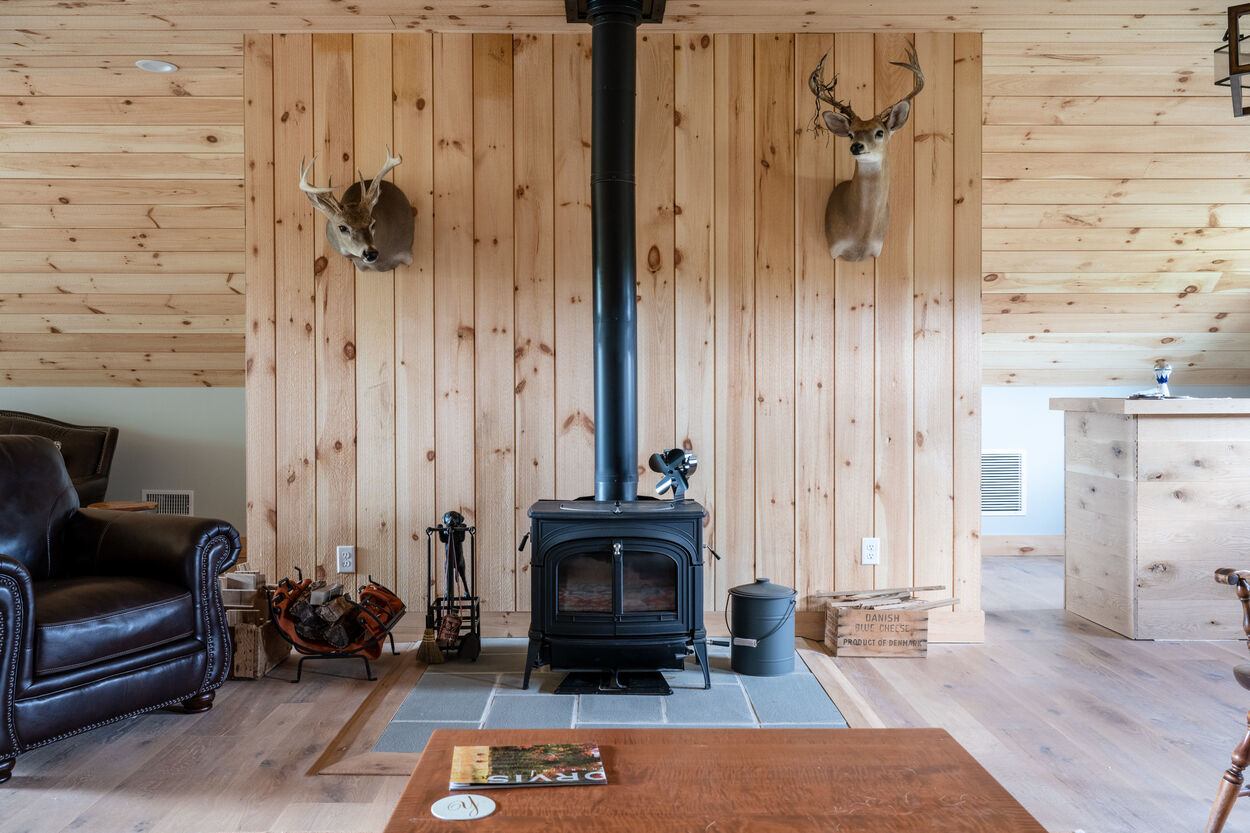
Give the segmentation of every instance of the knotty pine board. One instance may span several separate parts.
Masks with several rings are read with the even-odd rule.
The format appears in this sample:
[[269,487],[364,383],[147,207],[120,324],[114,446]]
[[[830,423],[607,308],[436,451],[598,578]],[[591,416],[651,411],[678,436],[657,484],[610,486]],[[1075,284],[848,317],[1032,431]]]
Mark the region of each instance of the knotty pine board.
[[[950,65],[930,70],[946,97],[922,113],[891,147],[895,209],[890,254],[876,263],[846,264],[828,259],[823,228],[824,202],[835,178],[853,170],[845,145],[802,130],[813,113],[805,89],[808,66],[830,47],[849,96],[871,108],[910,89],[910,75],[887,63],[902,56],[902,36],[660,35],[641,45],[645,62],[659,70],[644,77],[638,145],[657,160],[640,181],[640,375],[657,395],[644,396],[639,466],[658,447],[690,446],[707,461],[693,483],[715,512],[705,531],[724,560],[708,568],[706,607],[721,608],[726,590],[760,575],[800,587],[807,608],[817,592],[939,576],[968,590],[962,609],[934,619],[948,638],[977,639],[980,629],[976,568],[974,497],[957,504],[958,483],[976,495],[977,326],[980,296],[979,201],[977,154],[960,148],[979,111],[953,89],[959,62],[977,56],[979,37],[925,36],[922,59]],[[321,220],[292,235],[286,222],[273,225],[277,253],[308,245],[306,299],[274,300],[282,311],[313,310],[312,337],[302,346],[291,322],[277,315],[277,343],[309,354],[289,357],[275,345],[278,396],[295,396],[283,366],[314,367],[305,402],[273,406],[302,420],[320,413],[317,441],[355,437],[355,512],[359,567],[396,583],[411,604],[424,598],[424,528],[455,507],[480,527],[479,582],[492,615],[526,610],[528,554],[515,551],[534,499],[589,494],[593,485],[593,389],[590,362],[589,39],[585,34],[489,36],[443,33],[396,36],[355,35],[349,56],[318,38],[306,87],[313,110],[272,124],[281,158],[294,157],[293,128],[306,122],[308,150],[327,146],[316,87],[350,68],[354,94],[351,165],[376,170],[385,140],[406,160],[393,174],[415,205],[414,264],[386,276],[353,272],[354,323],[348,328],[347,303],[331,304],[330,265],[314,263]],[[293,528],[336,494],[333,458],[297,506],[292,428],[257,430],[280,433],[274,573],[282,573],[310,545],[322,570],[333,571],[328,520],[311,545]],[[859,566],[859,538],[875,534],[888,540],[881,569]],[[274,176],[271,201],[294,211],[292,180]],[[917,523],[937,529],[942,541],[912,555]],[[296,276],[259,271],[256,279],[287,287]],[[338,391],[354,388],[354,409],[334,409]],[[334,341],[351,342],[355,380],[338,349]],[[293,86],[289,69],[274,72],[280,94]],[[912,195],[946,208],[927,214]],[[957,461],[956,436],[970,461]]]

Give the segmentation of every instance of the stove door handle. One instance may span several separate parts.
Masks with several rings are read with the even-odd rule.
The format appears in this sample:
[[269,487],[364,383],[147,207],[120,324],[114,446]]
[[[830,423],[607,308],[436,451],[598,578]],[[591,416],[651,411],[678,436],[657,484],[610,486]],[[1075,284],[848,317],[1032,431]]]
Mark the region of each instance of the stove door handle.
[[527,532],[523,537],[518,547],[518,553],[524,550],[531,534]]
[[723,558],[709,545],[703,545],[719,562]]

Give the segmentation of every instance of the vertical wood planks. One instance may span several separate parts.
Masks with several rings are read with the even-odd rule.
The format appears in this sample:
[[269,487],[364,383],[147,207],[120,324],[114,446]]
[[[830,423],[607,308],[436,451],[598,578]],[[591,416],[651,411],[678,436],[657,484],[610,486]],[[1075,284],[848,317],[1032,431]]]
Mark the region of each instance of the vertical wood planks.
[[[314,283],[316,316],[317,496],[316,519],[318,561],[327,564],[327,574],[336,572],[336,560],[326,560],[337,545],[356,543],[356,491],[355,270],[351,261],[331,248],[324,230],[326,218],[314,212]],[[314,34],[313,39],[313,101],[312,114],[317,165],[310,173],[310,182],[322,188],[332,180],[342,188],[353,181],[353,52],[351,35]],[[341,575],[338,581],[351,581]]]
[[962,599],[955,611],[980,618],[981,601],[980,500],[981,405],[981,245],[979,229],[982,213],[981,144],[981,73],[982,37],[978,34],[956,34],[954,42],[954,145],[953,332],[953,485],[954,493],[953,594]]
[[434,81],[432,63],[432,36],[428,33],[395,34],[392,50],[395,103],[393,128],[396,152],[403,154],[405,162],[394,170],[394,180],[414,206],[413,264],[400,266],[394,273],[396,376],[396,590],[416,611],[426,598],[426,545],[424,529],[436,521],[435,486],[435,432],[434,359],[433,156]]
[[793,35],[755,35],[755,298],[756,333],[755,366],[755,533],[756,573],[790,587],[795,579],[794,465],[779,465],[780,460],[794,461],[794,335],[795,331],[794,260],[794,130]]
[[315,454],[315,314],[313,276],[314,209],[297,187],[300,159],[308,157],[313,146],[311,35],[277,35],[274,40],[274,98],[273,105],[274,155],[276,374],[277,563],[275,573],[277,577],[295,576],[294,565],[311,572],[317,565],[314,515],[316,507]]
[[716,196],[715,223],[717,278],[715,289],[716,304],[717,390],[716,437],[718,514],[717,547],[724,559],[717,568],[715,609],[722,609],[728,588],[751,581],[756,574],[755,559],[755,366],[754,293],[755,271],[754,246],[755,227],[754,174],[754,42],[750,35],[715,35]]
[[[913,579],[916,584],[952,587],[953,577],[953,369],[954,169],[954,39],[950,33],[918,33],[916,47],[926,78],[926,88],[913,102],[915,179],[914,208],[916,270],[915,274],[914,327],[914,523],[916,552]],[[949,598],[947,590],[924,594],[931,598]]]
[[[370,575],[387,586],[394,586],[395,567],[396,477],[395,426],[395,365],[394,272],[355,271],[357,328],[356,333],[356,404],[358,417],[357,540],[357,574]],[[353,35],[353,53],[355,160],[364,177],[371,179],[384,165],[388,145],[394,151],[392,109],[392,67],[391,36],[383,34]]]
[[[718,469],[715,452],[716,381],[714,232],[715,212],[715,57],[711,35],[685,34],[674,36],[674,257],[675,421],[676,437],[684,448],[693,449],[699,458],[699,469],[688,495],[701,503],[709,513],[705,523],[705,542],[715,549],[717,509],[715,490]],[[713,610],[717,597],[715,580],[718,562],[704,555],[704,608]]]
[[679,438],[675,435],[674,300],[674,35],[644,31],[637,37],[636,179],[637,321],[638,455],[639,473],[638,492],[652,494],[651,472],[640,463],[657,450],[673,447]]
[[[247,135],[249,218],[260,219],[249,233],[249,438],[261,451],[248,476],[254,554],[284,576],[293,564],[334,571],[333,546],[358,526],[359,572],[394,581],[412,605],[424,601],[424,528],[455,507],[482,528],[480,586],[488,612],[529,607],[528,554],[514,551],[534,499],[585,495],[593,485],[589,36],[415,34],[289,37],[249,39],[248,124],[264,113],[271,88],[275,112]],[[922,34],[918,46],[928,80],[905,129],[891,139],[892,223],[881,259],[854,264],[828,258],[824,209],[834,183],[855,173],[846,140],[806,131],[814,109],[806,77],[831,46],[826,75],[840,74],[839,95],[864,111],[893,103],[910,89],[910,74],[887,63],[903,57],[902,35],[640,35],[639,134],[640,456],[677,441],[704,458],[692,493],[715,513],[706,537],[726,558],[705,570],[705,608],[723,606],[725,590],[761,574],[796,587],[806,608],[831,589],[952,581],[962,606],[935,616],[935,625],[969,639],[979,633],[979,37]],[[371,175],[388,140],[405,161],[392,174],[412,202],[416,225],[413,264],[389,273],[334,274],[347,260],[327,250],[321,221],[295,186],[299,156],[323,153],[313,180],[344,183],[355,159]],[[883,538],[883,567],[860,566],[860,539]],[[284,67],[271,73],[265,45],[273,39]]]
[[[835,444],[836,322],[836,265],[829,256],[824,231],[825,207],[835,181],[835,152],[841,149],[825,129],[813,129],[814,99],[808,88],[808,77],[822,57],[834,49],[834,35],[796,35],[793,79],[795,148],[795,209],[794,248],[795,276],[795,519],[796,537],[795,586],[803,609],[820,609],[820,601],[811,594],[835,590],[837,585],[835,475],[838,469]],[[832,72],[833,55],[824,65]]]
[[434,368],[436,399],[436,497],[438,514],[454,509],[464,514],[470,524],[474,523],[475,465],[474,351],[473,142],[473,43],[471,35],[440,33],[434,35],[434,64],[437,90],[434,113],[434,199],[435,335]]
[[[861,564],[861,539],[875,535],[875,439],[874,428],[876,408],[875,365],[875,264],[871,260],[854,263],[836,260],[834,360],[837,388],[834,395],[835,453],[833,474],[837,515],[835,534],[836,588],[853,589],[874,587],[877,568]],[[836,35],[833,63],[840,80],[842,99],[865,109],[874,103],[873,38],[871,34]],[[836,180],[848,180],[856,170],[845,140],[832,140]]]
[[[910,117],[903,127],[892,134],[888,146],[892,213],[881,256],[876,259],[876,334],[875,357],[876,386],[875,451],[875,536],[881,539],[881,566],[874,574],[878,586],[906,586],[912,584],[913,513],[910,499],[914,474],[913,441],[914,240],[912,212],[905,209],[913,203],[913,121]],[[912,90],[913,75],[889,62],[903,59],[909,35],[891,34],[874,36],[875,112],[881,112]]]
[[[513,88],[515,208],[514,212],[515,288],[515,358],[516,480],[514,536],[522,536],[529,530],[528,507],[538,499],[555,498],[555,342],[554,249],[553,96],[553,36],[525,34],[513,38]],[[530,609],[529,552],[508,547],[515,560],[516,610]]]
[[592,313],[590,174],[591,113],[590,108],[590,35],[553,35],[554,162],[555,296],[556,494],[565,499],[592,493],[594,483],[593,418]]
[[513,60],[511,35],[473,35],[473,205],[475,341],[476,477],[475,513],[479,547],[478,591],[487,610],[509,610],[515,607],[515,541],[514,373],[513,144]]
[[269,35],[248,35],[245,40],[245,191],[247,291],[246,300],[247,333],[246,346],[246,512],[249,546],[248,559],[271,576],[276,575],[276,426],[274,212],[273,37]]

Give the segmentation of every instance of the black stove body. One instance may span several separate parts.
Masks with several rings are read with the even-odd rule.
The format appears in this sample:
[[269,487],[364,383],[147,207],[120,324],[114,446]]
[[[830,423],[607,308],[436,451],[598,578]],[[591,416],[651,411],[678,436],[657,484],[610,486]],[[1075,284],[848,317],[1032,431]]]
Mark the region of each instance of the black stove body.
[[527,689],[532,668],[547,665],[563,669],[606,669],[632,671],[682,668],[692,649],[703,670],[705,688],[710,687],[705,630],[703,626],[703,524],[707,511],[694,500],[670,501],[647,500],[620,502],[543,500],[531,506],[531,569],[532,617],[524,685]]

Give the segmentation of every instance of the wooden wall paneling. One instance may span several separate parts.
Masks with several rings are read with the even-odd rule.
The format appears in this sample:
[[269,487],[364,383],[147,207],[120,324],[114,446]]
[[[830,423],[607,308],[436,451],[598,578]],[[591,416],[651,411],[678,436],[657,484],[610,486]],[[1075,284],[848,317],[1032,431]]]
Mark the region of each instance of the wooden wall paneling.
[[674,198],[674,35],[643,31],[637,38],[636,176],[638,407],[638,493],[652,495],[653,475],[643,463],[654,451],[675,446],[680,438],[675,434]]
[[[889,139],[890,203],[902,209],[891,212],[889,228],[880,257],[876,261],[876,436],[875,537],[881,539],[881,568],[874,575],[879,586],[907,586],[913,581],[913,449],[914,425],[913,368],[915,263],[913,215],[904,209],[914,201],[913,122],[912,118]],[[912,74],[889,63],[905,58],[905,46],[914,36],[895,34],[875,36],[875,111],[880,112],[910,92],[914,80]]]
[[475,378],[473,201],[474,189],[473,152],[473,39],[471,35],[439,34],[434,37],[435,100],[434,115],[434,154],[435,380],[436,510],[439,515],[453,509],[462,513],[470,524],[475,523]]
[[913,447],[914,475],[913,492],[915,546],[913,580],[917,585],[942,585],[948,589],[923,594],[930,598],[949,598],[954,579],[953,547],[954,539],[953,425],[954,369],[953,332],[954,290],[954,129],[954,35],[947,33],[919,33],[915,45],[926,76],[926,90],[913,100],[914,162],[915,293],[913,338],[915,419]]
[[835,534],[838,522],[834,480],[838,469],[835,426],[836,354],[836,261],[829,256],[824,230],[825,207],[835,181],[835,154],[846,150],[822,125],[814,122],[816,100],[809,91],[807,78],[824,55],[829,54],[825,67],[834,68],[834,35],[795,35],[793,78],[795,151],[794,167],[795,361],[795,516],[796,538],[795,584],[802,609],[817,610],[822,606],[813,594],[839,589]]
[[476,412],[476,510],[480,563],[478,586],[484,608],[492,610],[515,610],[515,494],[515,385],[513,207],[514,203],[513,136],[513,60],[512,35],[473,35],[473,204],[475,344],[474,401]]
[[722,609],[729,588],[752,581],[756,574],[754,485],[755,459],[755,342],[754,311],[755,253],[754,41],[750,35],[719,35],[715,36],[716,198],[715,227],[717,278],[715,288],[717,361],[716,366],[717,408],[715,453],[718,463],[715,489],[718,497],[717,548],[724,559],[716,571],[715,609]]
[[590,190],[591,113],[590,108],[590,35],[553,36],[554,164],[554,223],[559,232],[554,240],[555,296],[556,487],[554,496],[569,498],[594,493],[594,426],[593,365],[585,359],[592,354],[593,337]]
[[755,544],[757,573],[789,587],[795,584],[795,483],[793,466],[775,466],[774,461],[795,459],[795,407],[794,150],[795,94],[793,82],[794,42],[792,35],[755,35],[755,43],[755,351],[755,440],[757,463],[755,469]]
[[[371,575],[386,586],[394,586],[395,568],[396,503],[395,366],[394,272],[356,271],[354,276],[356,315],[355,341],[357,448],[356,509],[357,575]],[[386,34],[355,34],[352,49],[354,146],[353,159],[364,178],[372,178],[385,162],[387,146],[398,153],[393,140],[393,84],[392,37]]]
[[277,35],[274,40],[273,124],[274,140],[274,194],[275,222],[282,230],[275,234],[275,280],[277,398],[276,402],[277,534],[276,577],[294,576],[297,565],[310,574],[317,564],[315,526],[309,520],[316,508],[315,344],[313,266],[314,209],[292,181],[297,182],[300,160],[307,157],[313,145],[312,96],[312,47],[310,35]]
[[[718,469],[715,453],[716,424],[715,237],[715,53],[712,35],[675,35],[674,43],[674,242],[673,266],[675,295],[675,436],[684,448],[693,449],[699,457],[699,470],[688,493],[709,511],[704,525],[706,543],[715,550],[718,509],[715,490]],[[715,609],[717,560],[704,553],[704,607],[709,610]]]
[[[873,536],[876,525],[874,508],[876,387],[875,382],[875,262],[835,261],[834,363],[837,386],[834,396],[834,430],[835,470],[833,477],[837,515],[834,533],[837,588],[858,589],[875,587],[877,567],[861,565],[861,540]],[[843,99],[864,108],[874,101],[874,37],[870,34],[836,35],[832,65],[839,77]],[[856,170],[846,142],[830,139],[837,182],[851,178]]]
[[984,623],[981,611],[980,491],[981,411],[981,282],[980,218],[982,213],[980,59],[982,44],[980,35],[959,33],[954,38],[954,126],[953,331],[953,443],[954,534],[953,543],[954,581],[952,594],[960,598],[955,615],[970,618],[973,630],[969,641],[982,640]]
[[103,204],[150,205],[154,200],[166,205],[232,204],[242,206],[244,183],[242,179],[228,180],[132,180],[120,178],[74,181],[18,178],[4,181],[5,192],[11,200],[28,205],[99,205]]
[[[520,537],[529,530],[528,508],[535,500],[556,497],[556,426],[554,234],[554,193],[553,38],[549,35],[525,34],[513,38],[513,141],[515,193],[514,223],[515,305],[515,508],[514,535]],[[517,552],[515,546],[507,548],[514,558],[516,610],[530,609],[529,550]]]
[[[324,230],[326,220],[320,213],[314,213],[314,281],[316,316],[317,511],[315,520],[317,533],[316,555],[328,574],[337,574],[337,559],[333,557],[336,545],[357,544],[355,330],[355,270],[351,261],[331,248]],[[319,188],[334,180],[341,190],[354,180],[353,44],[351,35],[313,35],[313,99],[314,151],[319,160],[309,180]],[[337,581],[350,584],[351,578],[338,574]]]
[[113,95],[69,96],[46,98],[18,95],[0,97],[0,125],[12,126],[31,125],[114,125],[118,123],[154,125],[242,125],[244,116],[243,99],[239,97],[143,97],[131,98]]
[[395,99],[393,113],[394,149],[404,155],[405,162],[393,170],[395,184],[402,189],[414,207],[413,262],[398,267],[394,273],[396,386],[395,440],[396,444],[396,590],[414,611],[426,602],[426,529],[438,519],[435,497],[435,382],[431,370],[434,366],[433,147],[433,110],[435,105],[432,36],[427,33],[406,33],[393,35],[392,66]]

